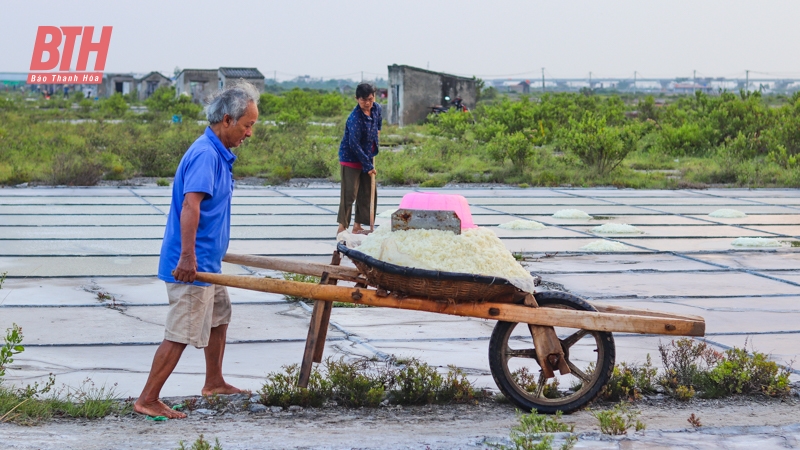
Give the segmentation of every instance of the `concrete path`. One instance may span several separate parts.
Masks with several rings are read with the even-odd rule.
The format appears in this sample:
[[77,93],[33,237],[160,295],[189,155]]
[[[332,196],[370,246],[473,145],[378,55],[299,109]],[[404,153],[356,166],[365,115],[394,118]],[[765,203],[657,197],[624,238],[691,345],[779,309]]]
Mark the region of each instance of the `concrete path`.
[[[800,190],[712,190],[652,191],[605,189],[563,189],[467,188],[434,190],[467,196],[476,224],[495,230],[510,250],[524,253],[530,270],[590,300],[705,316],[708,325],[706,341],[720,349],[745,345],[772,355],[780,364],[799,359],[800,344],[800,249],[790,246],[800,238]],[[18,385],[42,380],[52,371],[60,382],[74,385],[89,377],[97,384],[115,385],[120,397],[136,396],[144,383],[157,342],[161,342],[167,305],[164,285],[154,277],[171,191],[165,187],[0,189],[0,271],[9,273],[0,293],[0,327],[23,326],[26,347],[7,376]],[[452,363],[466,370],[479,386],[493,387],[486,353],[493,322],[416,312],[374,309],[336,308],[325,355],[384,354],[418,358],[442,368]],[[334,248],[338,187],[326,184],[305,188],[240,187],[235,191],[230,252],[285,256],[327,263]],[[283,296],[231,289],[234,311],[224,369],[233,384],[256,391],[267,373],[300,361],[309,318],[306,305],[286,302]],[[162,394],[172,396],[199,394],[204,370],[202,352],[189,349]],[[649,353],[657,364],[658,337],[617,334],[617,361],[642,362]],[[637,235],[597,235],[591,228],[606,223],[630,223],[644,232]],[[626,251],[601,254],[584,251],[581,247],[602,238],[626,244]],[[378,212],[397,207],[402,196],[413,189],[381,188]],[[496,226],[518,218],[536,220],[549,226],[541,231],[506,231]],[[738,237],[764,237],[780,242],[778,248],[741,248],[730,245]],[[593,215],[593,219],[553,219],[552,214],[561,209],[578,209]],[[716,219],[707,215],[722,207],[746,212],[747,218]],[[258,271],[225,263],[224,273],[248,275]]]

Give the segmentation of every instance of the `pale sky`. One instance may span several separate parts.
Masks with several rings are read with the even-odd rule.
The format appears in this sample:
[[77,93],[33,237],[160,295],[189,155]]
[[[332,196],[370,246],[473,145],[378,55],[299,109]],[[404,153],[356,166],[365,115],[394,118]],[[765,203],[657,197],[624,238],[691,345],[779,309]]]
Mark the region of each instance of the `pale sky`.
[[279,81],[302,75],[327,78],[364,78],[386,77],[387,65],[397,63],[467,76],[540,79],[543,66],[547,77],[563,78],[600,77],[632,77],[635,70],[640,78],[663,77],[691,77],[694,69],[699,77],[744,77],[744,70],[751,69],[751,78],[768,76],[800,78],[800,63],[795,53],[800,37],[800,0],[686,0],[664,1],[632,0],[559,1],[509,0],[478,1],[468,0],[348,1],[282,0],[192,1],[146,0],[125,1],[105,0],[38,0],[31,2],[0,0],[0,72],[28,72],[37,28],[41,25],[66,26],[95,26],[98,39],[100,26],[114,26],[105,72],[148,72],[156,69],[170,77],[174,68],[258,67],[269,79],[277,69]]

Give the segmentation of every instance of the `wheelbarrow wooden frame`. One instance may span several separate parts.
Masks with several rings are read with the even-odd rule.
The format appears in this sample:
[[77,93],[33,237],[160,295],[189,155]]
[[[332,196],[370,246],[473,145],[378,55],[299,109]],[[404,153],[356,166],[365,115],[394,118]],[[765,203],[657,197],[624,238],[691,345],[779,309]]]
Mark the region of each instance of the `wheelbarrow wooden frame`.
[[[223,260],[228,263],[321,277],[320,284],[315,284],[278,279],[205,273],[197,273],[197,281],[258,291],[288,295],[315,300],[298,385],[306,387],[314,362],[321,362],[333,302],[351,303],[371,306],[413,310],[460,316],[528,324],[537,350],[554,346],[561,350],[552,327],[566,327],[597,332],[621,332],[678,336],[704,336],[706,323],[702,317],[607,305],[591,304],[596,311],[569,309],[539,308],[532,294],[521,298],[519,304],[487,302],[473,303],[457,303],[409,296],[368,287],[367,282],[357,269],[340,266],[341,254],[335,251],[330,265],[278,258],[247,255],[227,254]],[[568,369],[556,359],[549,361],[539,361],[544,377],[551,378],[555,369],[568,374]],[[336,286],[338,279],[357,283],[355,287]]]

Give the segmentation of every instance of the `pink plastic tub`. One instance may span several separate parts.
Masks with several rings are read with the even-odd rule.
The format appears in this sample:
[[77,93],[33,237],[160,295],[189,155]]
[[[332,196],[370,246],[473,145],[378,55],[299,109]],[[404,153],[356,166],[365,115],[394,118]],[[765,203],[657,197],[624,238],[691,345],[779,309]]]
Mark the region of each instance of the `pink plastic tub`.
[[450,195],[424,192],[422,193],[411,193],[404,195],[398,208],[405,209],[434,210],[455,211],[461,221],[461,229],[477,228],[473,221],[467,200],[462,195]]

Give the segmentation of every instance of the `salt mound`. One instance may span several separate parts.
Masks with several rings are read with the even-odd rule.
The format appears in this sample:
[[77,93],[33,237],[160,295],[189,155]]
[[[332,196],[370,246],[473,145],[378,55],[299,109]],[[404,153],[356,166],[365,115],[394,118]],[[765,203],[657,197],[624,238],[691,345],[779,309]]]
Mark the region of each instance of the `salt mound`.
[[534,278],[515,259],[495,233],[488,229],[479,227],[463,230],[461,235],[457,235],[450,231],[422,229],[390,231],[390,227],[380,227],[364,239],[357,250],[382,261],[406,267],[500,277],[508,280],[515,286],[527,292],[534,292]]
[[591,219],[591,216],[584,212],[580,210],[574,209],[567,209],[563,210],[558,210],[556,213],[552,215],[553,218],[568,219]]
[[517,219],[512,221],[504,223],[499,225],[499,228],[517,230],[538,230],[545,229],[546,226],[536,221],[520,219]]
[[596,252],[608,252],[625,251],[629,249],[629,247],[621,243],[604,240],[597,240],[599,241],[594,241],[580,248],[582,250]]
[[623,234],[621,233],[629,234],[642,233],[642,231],[635,227],[627,224],[606,223],[600,226],[594,227],[591,231],[594,233],[608,233],[606,234],[614,233]]
[[391,218],[391,216],[395,211],[396,213],[397,209],[389,209],[377,214],[377,217],[384,218]]
[[738,238],[731,242],[733,246],[746,247],[778,247],[782,244],[775,239],[755,237],[756,238],[741,237],[743,238]]
[[721,218],[742,218],[747,216],[745,213],[737,210],[729,209],[719,209],[709,214],[710,217]]

